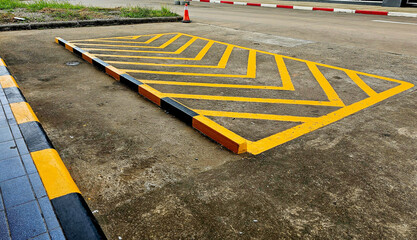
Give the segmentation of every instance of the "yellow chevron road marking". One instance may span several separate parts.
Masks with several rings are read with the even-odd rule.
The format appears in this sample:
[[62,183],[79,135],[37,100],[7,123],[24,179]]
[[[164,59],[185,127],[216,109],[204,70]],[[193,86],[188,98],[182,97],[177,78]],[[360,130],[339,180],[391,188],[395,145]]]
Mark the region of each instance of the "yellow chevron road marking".
[[[227,103],[245,104],[245,111],[256,111],[257,103],[282,104],[293,105],[292,115],[280,114],[256,113],[201,109],[192,109],[202,117],[206,116],[228,118],[253,119],[272,121],[298,122],[300,124],[257,141],[246,140],[247,146],[247,151],[253,154],[258,154],[310,132],[332,123],[413,87],[412,83],[324,64],[235,45],[223,42],[182,33],[164,33],[158,34],[79,40],[77,41],[90,43],[73,43],[82,46],[99,46],[114,47],[114,49],[92,48],[81,48],[88,51],[101,51],[101,53],[94,52],[94,56],[117,58],[105,62],[112,64],[119,64],[128,66],[152,66],[156,70],[134,69],[117,69],[127,73],[143,73],[154,74],[156,79],[138,79],[145,84],[182,86],[187,87],[194,87],[193,94],[160,92],[147,85],[145,90],[157,92],[159,97],[170,97],[175,99],[178,103],[182,104],[181,99],[190,99],[186,101],[191,105],[191,100],[206,100],[215,105],[217,100],[222,103],[216,106],[225,105],[229,108],[235,105]],[[237,93],[232,96],[223,96],[214,90],[212,95],[199,94],[200,87],[238,89],[263,91],[262,94],[268,94],[265,90],[293,91],[294,96],[302,96],[295,88],[285,62],[289,60],[304,63],[326,96],[329,101],[308,100],[271,97],[241,97]],[[346,99],[345,95],[340,96],[332,85],[318,67],[329,68],[346,73],[352,83],[356,85],[369,97],[346,106],[341,96]],[[274,57],[276,66],[281,82],[281,86],[262,86],[258,83],[266,82],[261,79],[257,79],[257,71],[262,71],[257,68],[257,54],[265,54]],[[250,51],[246,60],[241,62],[247,66],[246,74],[241,75],[228,73],[230,67],[229,63],[232,52],[237,49]],[[365,76],[398,84],[398,85],[382,92],[378,93],[360,77]],[[195,63],[199,61],[207,61],[205,57],[209,51],[217,51],[212,48],[214,44],[220,44],[226,46],[217,65],[210,65],[205,62]],[[318,117],[306,116],[297,116],[297,108],[304,111],[302,115],[308,114],[313,106],[315,110],[325,107],[335,107],[334,111]],[[222,83],[224,78],[239,78],[256,79],[257,84],[250,85]],[[173,79],[178,81],[165,81],[163,75],[182,76],[199,76],[198,83],[193,80],[181,81],[181,79]],[[173,52],[159,50],[166,47],[179,44],[177,40],[180,36],[189,37],[188,41]],[[181,56],[192,44],[197,45],[200,50],[194,58]],[[134,44],[151,44],[156,40],[167,35],[175,35],[160,46],[146,46]],[[217,83],[203,82],[205,78],[212,78],[216,78]],[[153,63],[138,62],[140,59],[154,59]],[[186,60],[186,63],[173,63],[165,60]],[[150,37],[146,42],[134,41],[145,36]],[[113,54],[111,52],[123,52],[130,53],[133,55]],[[148,53],[159,54],[154,56],[142,56],[141,53]],[[181,72],[171,70],[167,72],[166,68],[180,68]],[[148,50],[120,49],[121,48],[148,48]],[[152,101],[159,103],[159,99],[151,94]],[[208,69],[203,72],[196,72],[195,68]],[[93,44],[89,42],[104,42],[107,44]],[[214,69],[224,69],[220,74]],[[116,45],[122,42],[126,45]],[[328,113],[330,108],[325,108]]]

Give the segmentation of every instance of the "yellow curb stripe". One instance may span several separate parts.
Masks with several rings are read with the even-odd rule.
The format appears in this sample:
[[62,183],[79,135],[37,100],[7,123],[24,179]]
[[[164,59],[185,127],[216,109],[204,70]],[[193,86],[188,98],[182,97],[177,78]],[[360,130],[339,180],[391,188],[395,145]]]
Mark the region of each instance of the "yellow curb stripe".
[[106,66],[105,69],[107,74],[111,76],[118,81],[120,81],[120,75],[124,74],[125,73],[112,66]]
[[88,62],[92,64],[92,59],[96,57],[90,53],[82,53],[82,58]]
[[161,106],[161,98],[165,97],[166,96],[162,93],[156,90],[148,85],[144,84],[140,85],[139,84],[138,90],[139,94],[143,96],[153,102],[159,106]]
[[19,87],[15,80],[13,76],[9,75],[7,76],[0,76],[0,84],[2,87],[3,88],[15,87]]
[[192,122],[192,126],[199,131],[214,140],[230,150],[238,154],[243,153],[247,151],[247,140],[234,133],[204,116],[198,115],[193,118]]
[[80,191],[76,185],[66,167],[62,161],[59,155],[55,149],[45,149],[40,151],[32,152],[31,155],[37,169],[44,185],[46,191],[48,195],[49,199],[53,199],[72,193],[80,193]]
[[20,102],[18,103],[11,103],[10,106],[13,113],[15,117],[17,123],[19,124],[27,122],[35,121],[39,122],[39,121],[29,104],[26,102]]

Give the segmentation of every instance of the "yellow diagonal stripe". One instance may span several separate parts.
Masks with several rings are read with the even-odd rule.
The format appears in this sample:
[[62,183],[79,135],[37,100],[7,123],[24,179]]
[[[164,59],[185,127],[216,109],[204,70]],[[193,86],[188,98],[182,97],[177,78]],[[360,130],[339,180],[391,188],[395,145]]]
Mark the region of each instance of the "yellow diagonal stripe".
[[307,65],[314,76],[327,96],[330,102],[334,103],[338,106],[342,106],[341,107],[345,106],[345,105],[333,88],[314,63],[309,62]]

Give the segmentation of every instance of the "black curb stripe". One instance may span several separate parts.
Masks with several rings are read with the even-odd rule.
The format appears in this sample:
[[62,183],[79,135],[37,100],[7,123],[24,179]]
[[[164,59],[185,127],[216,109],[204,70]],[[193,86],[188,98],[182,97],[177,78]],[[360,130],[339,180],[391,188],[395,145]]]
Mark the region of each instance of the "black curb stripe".
[[79,193],[71,193],[51,200],[53,207],[58,218],[60,222],[65,235],[68,240],[83,240],[106,239],[106,237],[84,199]]
[[180,104],[172,99],[168,97],[166,97],[161,99],[161,108],[167,111],[187,124],[191,126],[192,126],[192,121],[193,117],[199,115],[199,114]]
[[65,44],[68,42],[62,39],[58,39],[59,44],[65,47]]
[[52,144],[42,126],[39,122],[35,121],[30,121],[32,122],[27,122],[19,124],[20,129],[30,152],[40,151],[41,150],[54,148]]
[[73,52],[80,57],[82,57],[82,54],[86,52],[78,47],[73,47]]
[[8,70],[7,66],[0,66],[0,76],[2,76],[11,75],[9,70]]
[[120,76],[120,81],[123,85],[124,84],[131,89],[137,92],[138,92],[138,86],[144,84],[131,76],[127,74],[123,74],[121,75]]
[[105,67],[108,66],[109,66],[109,64],[104,62],[104,61],[98,58],[93,58],[92,61],[93,65],[101,71],[105,72]]
[[9,103],[27,102],[21,91],[18,87],[10,87],[8,88],[3,88],[4,91],[6,96],[8,99]]

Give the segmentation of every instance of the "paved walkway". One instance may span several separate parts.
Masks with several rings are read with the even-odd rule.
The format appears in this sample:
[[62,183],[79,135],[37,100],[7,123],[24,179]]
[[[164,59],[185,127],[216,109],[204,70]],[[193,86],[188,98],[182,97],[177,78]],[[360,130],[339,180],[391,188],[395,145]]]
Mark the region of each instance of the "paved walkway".
[[[7,88],[3,88],[0,83],[0,192],[0,240],[13,239],[35,239],[39,240],[48,239],[65,239],[60,225],[53,210],[52,206],[25,142],[12,112],[9,104],[14,102],[13,91],[17,89],[13,87]],[[4,74],[6,67],[0,66],[0,80]]]

